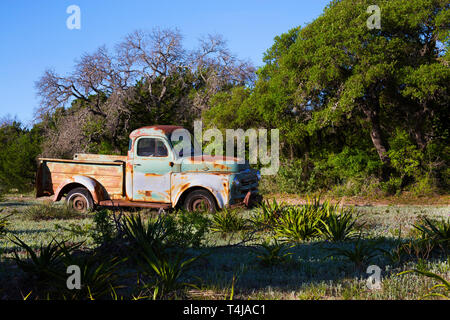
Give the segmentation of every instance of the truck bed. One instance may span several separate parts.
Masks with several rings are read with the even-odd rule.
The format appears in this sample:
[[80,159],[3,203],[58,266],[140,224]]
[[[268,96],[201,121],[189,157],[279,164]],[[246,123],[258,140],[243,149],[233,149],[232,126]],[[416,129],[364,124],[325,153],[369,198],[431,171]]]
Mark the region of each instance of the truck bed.
[[42,158],[39,159],[39,166],[36,179],[36,183],[37,197],[48,196],[54,195],[58,188],[61,184],[70,180],[75,176],[86,176],[97,180],[106,190],[112,199],[121,199],[124,194],[125,165],[126,157],[120,156],[92,155],[82,154],[76,154],[73,160]]

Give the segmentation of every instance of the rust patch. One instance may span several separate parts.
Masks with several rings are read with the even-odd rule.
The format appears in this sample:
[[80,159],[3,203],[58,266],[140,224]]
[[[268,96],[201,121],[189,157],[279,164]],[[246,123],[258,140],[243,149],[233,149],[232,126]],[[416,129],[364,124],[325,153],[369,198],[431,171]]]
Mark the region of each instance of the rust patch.
[[230,167],[226,166],[222,164],[214,163],[213,166],[214,168],[222,170],[230,170]]
[[150,198],[152,197],[152,193],[153,192],[149,191],[138,190],[138,194],[142,195],[146,197]]
[[180,126],[170,125],[156,125],[152,126],[148,126],[140,128],[134,131],[130,134],[130,138],[132,139],[140,136],[147,135],[149,134],[148,130],[152,130],[156,132],[161,134],[168,135],[172,133],[174,131],[178,129],[182,129],[184,128]]
[[188,160],[189,161],[193,163],[200,163],[205,161],[210,162],[215,162],[219,161],[228,162],[228,161],[233,162],[239,161],[239,159],[234,157],[218,156],[203,155],[201,156],[197,156],[189,157]]
[[182,186],[178,192],[177,193],[176,198],[178,199],[184,192],[185,191],[189,188],[191,184],[189,183],[183,185]]
[[158,174],[152,173],[146,173],[145,176],[148,177],[158,177],[163,176]]

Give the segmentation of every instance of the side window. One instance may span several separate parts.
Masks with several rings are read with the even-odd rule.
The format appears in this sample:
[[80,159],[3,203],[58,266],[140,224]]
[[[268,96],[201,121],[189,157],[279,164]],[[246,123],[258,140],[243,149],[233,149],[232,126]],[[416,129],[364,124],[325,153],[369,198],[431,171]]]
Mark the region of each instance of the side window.
[[137,151],[137,155],[141,157],[167,157],[168,155],[168,151],[164,143],[161,139],[151,138],[142,138],[138,140]]

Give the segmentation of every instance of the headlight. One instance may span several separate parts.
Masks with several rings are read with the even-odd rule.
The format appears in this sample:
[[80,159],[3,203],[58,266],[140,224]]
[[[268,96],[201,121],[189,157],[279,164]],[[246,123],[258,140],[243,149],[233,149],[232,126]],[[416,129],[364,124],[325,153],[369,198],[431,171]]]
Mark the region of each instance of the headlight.
[[241,183],[239,179],[237,178],[239,177],[235,177],[233,181],[233,183],[235,187],[239,187]]
[[258,180],[261,180],[261,174],[259,170],[256,172],[256,173]]

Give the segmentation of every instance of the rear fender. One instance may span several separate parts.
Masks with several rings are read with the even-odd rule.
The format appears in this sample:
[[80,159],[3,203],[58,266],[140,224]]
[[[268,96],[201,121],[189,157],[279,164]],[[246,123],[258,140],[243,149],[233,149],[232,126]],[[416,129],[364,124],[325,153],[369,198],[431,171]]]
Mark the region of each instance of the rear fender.
[[54,201],[59,201],[62,197],[68,190],[72,189],[71,186],[76,187],[76,185],[80,185],[86,188],[90,193],[94,201],[97,205],[101,201],[108,200],[110,199],[108,194],[104,187],[100,183],[94,179],[86,176],[76,175],[60,184],[55,192]]

